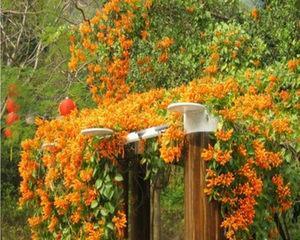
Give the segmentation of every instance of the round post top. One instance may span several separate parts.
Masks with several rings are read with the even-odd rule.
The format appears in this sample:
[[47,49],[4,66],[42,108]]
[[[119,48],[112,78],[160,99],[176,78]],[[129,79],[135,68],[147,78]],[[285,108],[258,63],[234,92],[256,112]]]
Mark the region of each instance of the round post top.
[[88,128],[83,130],[82,129],[81,134],[88,136],[105,136],[112,135],[114,131],[110,129],[106,128]]
[[167,108],[169,111],[176,112],[184,113],[192,111],[203,111],[207,108],[201,104],[188,102],[182,102],[178,103],[174,103],[170,104]]

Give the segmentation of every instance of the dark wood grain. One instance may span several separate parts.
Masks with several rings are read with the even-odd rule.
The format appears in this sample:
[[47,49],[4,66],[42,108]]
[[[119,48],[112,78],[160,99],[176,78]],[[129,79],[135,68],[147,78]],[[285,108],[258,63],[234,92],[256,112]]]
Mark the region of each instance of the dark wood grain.
[[[131,240],[150,240],[150,180],[144,180],[145,175],[146,171],[145,165],[141,165],[139,159],[139,155],[136,155],[135,160],[132,165],[132,168],[130,172],[130,177],[129,200],[130,204],[129,215],[129,223],[130,227],[129,238]],[[141,153],[141,149],[140,146],[135,146],[139,149],[135,153]]]
[[207,133],[193,133],[187,135],[187,151],[185,161],[185,208],[185,240],[221,240],[225,239],[220,226],[221,222],[220,211],[219,205],[215,202],[209,202],[207,197],[204,192],[206,171],[205,162],[201,158],[201,152],[208,144],[208,137]]

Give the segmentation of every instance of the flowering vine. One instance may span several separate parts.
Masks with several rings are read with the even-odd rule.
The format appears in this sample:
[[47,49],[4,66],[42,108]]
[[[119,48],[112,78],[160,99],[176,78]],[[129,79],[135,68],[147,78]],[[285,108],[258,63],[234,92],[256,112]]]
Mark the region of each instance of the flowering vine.
[[[146,145],[160,152],[161,160],[167,163],[173,163],[180,160],[184,143],[181,115],[167,112],[166,107],[173,102],[192,102],[204,104],[219,120],[218,131],[212,136],[216,143],[210,145],[202,153],[202,158],[207,164],[207,195],[221,203],[223,216],[222,226],[225,230],[227,239],[247,239],[252,234],[251,227],[260,219],[267,219],[276,211],[285,212],[292,206],[292,186],[287,182],[289,177],[284,170],[286,165],[291,164],[291,157],[299,130],[296,121],[299,111],[299,90],[287,86],[287,82],[294,82],[299,72],[299,60],[295,59],[267,68],[261,68],[260,59],[265,45],[258,39],[252,39],[236,24],[219,24],[211,35],[201,32],[201,38],[211,41],[204,49],[198,50],[207,57],[201,57],[198,64],[199,74],[195,79],[184,85],[168,89],[156,89],[141,93],[132,92],[136,85],[126,82],[137,74],[155,74],[155,70],[168,66],[175,54],[184,54],[186,50],[177,45],[177,40],[173,35],[153,40],[151,53],[135,56],[134,48],[151,41],[152,34],[150,13],[153,5],[152,1],[110,0],[91,20],[81,23],[78,33],[71,36],[70,41],[71,58],[69,64],[70,71],[75,72],[82,67],[94,101],[98,104],[98,108],[77,110],[61,119],[49,121],[36,120],[37,130],[33,139],[25,140],[22,144],[22,159],[19,165],[20,174],[22,178],[20,204],[34,209],[32,216],[28,219],[33,239],[63,239],[67,238],[94,239],[124,239],[127,219],[123,197],[124,185],[121,160],[125,159],[126,137],[129,132],[164,124],[168,124],[168,129],[156,140],[157,144]],[[113,129],[114,133],[110,138],[88,137],[80,134],[80,130],[93,127],[103,127]],[[253,20],[258,21],[260,14],[252,13]],[[266,211],[260,211],[257,206],[265,206]],[[196,11],[189,10],[186,14],[196,14]],[[246,62],[246,68],[241,68],[241,62]],[[274,227],[270,221],[269,230]],[[276,199],[272,198],[276,192]]]

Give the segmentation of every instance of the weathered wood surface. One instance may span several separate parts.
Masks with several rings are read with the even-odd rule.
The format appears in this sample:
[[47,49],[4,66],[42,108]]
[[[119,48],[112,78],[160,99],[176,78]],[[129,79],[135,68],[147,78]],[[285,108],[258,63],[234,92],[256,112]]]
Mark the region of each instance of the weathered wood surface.
[[[123,183],[122,181],[123,187],[122,185],[123,189],[124,206],[123,208],[126,215],[126,216],[130,216],[129,215],[128,201],[129,193],[129,177],[128,160],[126,159],[122,159],[118,162],[120,162],[120,170],[123,177]],[[127,218],[127,226],[125,230],[124,231],[124,238],[128,239],[128,217]]]
[[[150,181],[144,179],[146,172],[145,166],[140,164],[139,160],[140,160],[138,155],[136,155],[136,158],[132,165],[132,169],[130,172],[130,176],[129,201],[130,205],[129,214],[129,224],[130,228],[129,233],[129,240],[150,240]],[[135,153],[140,154],[143,147],[137,145],[136,148],[137,152]]]
[[187,135],[187,151],[185,161],[185,194],[184,198],[185,206],[185,240],[224,240],[224,235],[220,226],[221,222],[220,213],[220,208],[216,202],[209,202],[207,197],[204,192],[206,171],[205,162],[201,158],[201,151],[208,146],[208,137],[207,133],[192,133]]

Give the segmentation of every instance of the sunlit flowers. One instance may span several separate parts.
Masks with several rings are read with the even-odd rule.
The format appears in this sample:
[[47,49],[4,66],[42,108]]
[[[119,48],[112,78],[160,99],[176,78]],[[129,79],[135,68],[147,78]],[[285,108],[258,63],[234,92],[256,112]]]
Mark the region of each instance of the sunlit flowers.
[[232,159],[231,155],[232,151],[231,150],[227,151],[217,150],[216,155],[216,160],[220,165],[224,165]]
[[201,158],[205,161],[209,161],[213,159],[214,155],[214,150],[212,146],[210,145],[209,144],[208,148],[204,149],[203,150],[201,154]]
[[283,179],[281,175],[274,175],[272,179],[273,184],[276,186],[276,192],[279,198],[278,199],[278,203],[279,201],[281,211],[285,212],[286,211],[290,208],[291,208],[292,204],[290,200],[290,197],[291,193],[289,185],[284,185]]
[[216,135],[217,139],[218,139],[225,142],[229,140],[231,137],[233,133],[233,129],[228,130],[230,131],[223,131],[221,130],[217,131],[215,135]]

